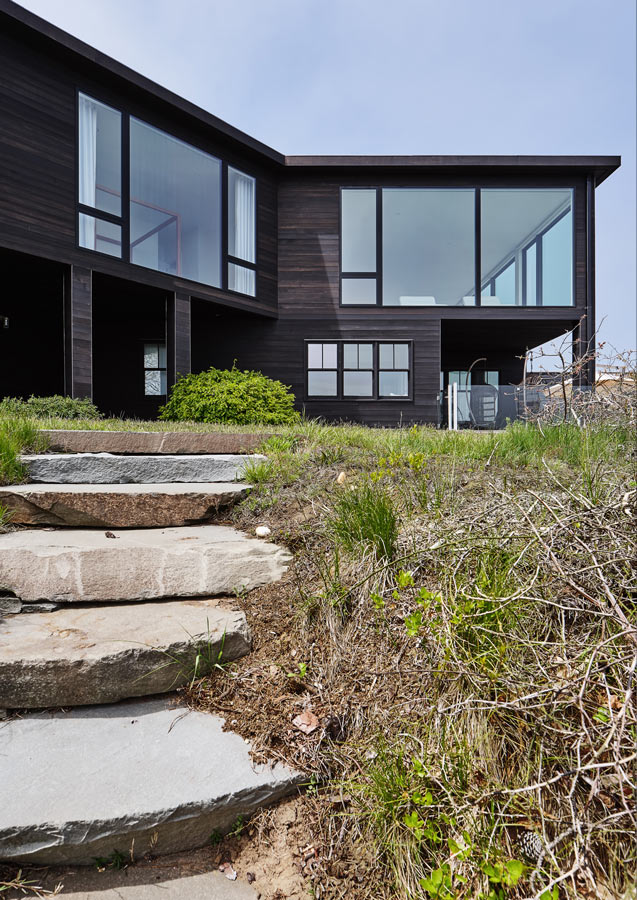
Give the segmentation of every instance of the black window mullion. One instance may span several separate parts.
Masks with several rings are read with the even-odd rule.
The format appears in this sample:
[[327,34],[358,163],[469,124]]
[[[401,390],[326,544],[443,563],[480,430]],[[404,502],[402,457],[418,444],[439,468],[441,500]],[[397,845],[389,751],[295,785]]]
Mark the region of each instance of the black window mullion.
[[97,208],[78,203],[78,211],[93,218],[108,222],[122,227],[124,223],[122,217],[108,212],[97,209]]
[[527,250],[523,248],[521,255],[521,306],[527,306]]
[[221,288],[227,291],[229,282],[228,271],[229,266],[228,249],[228,165],[226,161],[222,159],[221,196],[221,244],[222,266]]
[[121,192],[122,232],[122,261],[130,262],[130,118],[129,114],[122,112],[121,125]]
[[476,306],[481,306],[481,294],[482,290],[481,281],[481,189],[475,188],[475,233],[474,246],[475,258],[474,262],[475,268],[475,285],[474,290]]
[[376,306],[382,305],[382,287],[383,271],[382,248],[382,188],[376,188]]
[[538,237],[535,243],[536,243],[536,302],[537,306],[543,306],[542,263],[542,238]]

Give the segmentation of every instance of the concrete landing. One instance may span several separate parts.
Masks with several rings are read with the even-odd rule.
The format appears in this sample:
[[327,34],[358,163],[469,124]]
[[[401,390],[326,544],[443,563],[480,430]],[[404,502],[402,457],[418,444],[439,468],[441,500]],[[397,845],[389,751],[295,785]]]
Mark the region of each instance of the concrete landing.
[[184,601],[90,606],[68,606],[52,612],[9,616],[0,619],[0,708],[39,708],[111,703],[125,698],[146,696],[171,691],[188,682],[195,674],[195,657],[201,654],[196,674],[206,674],[216,662],[229,662],[249,652],[250,634],[243,612],[227,610],[215,600]]
[[11,524],[115,528],[174,527],[206,521],[216,514],[219,510],[232,504],[245,495],[247,489],[245,485],[228,483],[188,483],[164,484],[35,484],[0,487],[0,505],[11,509]]
[[247,460],[265,459],[260,455],[245,456],[230,454],[204,455],[161,455],[153,456],[118,455],[107,453],[79,453],[75,454],[27,454],[20,457],[26,467],[30,481],[51,484],[158,483],[188,482],[194,483],[231,482],[241,478]]
[[233,433],[211,432],[202,433],[182,432],[125,432],[94,430],[41,430],[48,440],[50,450],[55,451],[81,453],[88,452],[92,453],[103,452],[122,454],[241,454],[252,452],[272,435],[268,433]]
[[26,530],[0,534],[0,589],[10,592],[26,603],[47,600],[61,603],[145,600],[230,594],[280,580],[292,556],[284,548],[249,537],[229,527],[209,525],[178,528],[110,531],[82,530],[64,530],[54,531]]
[[0,782],[0,859],[49,864],[66,863],[91,864],[95,857],[107,857],[116,850],[127,855],[133,842],[137,858],[147,853],[162,854],[206,845],[213,831],[227,832],[240,814],[247,818],[259,808],[293,791],[303,777],[284,767],[252,766],[248,745],[237,734],[222,732],[222,719],[174,705],[167,699],[122,702],[116,705],[79,708],[69,712],[39,713],[5,721],[0,728],[0,754],[3,776]]

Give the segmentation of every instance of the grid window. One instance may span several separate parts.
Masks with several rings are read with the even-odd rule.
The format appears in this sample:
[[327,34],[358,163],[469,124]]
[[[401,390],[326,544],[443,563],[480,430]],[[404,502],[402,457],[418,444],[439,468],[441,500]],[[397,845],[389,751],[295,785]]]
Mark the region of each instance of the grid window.
[[308,396],[337,396],[338,345],[334,343],[309,343],[307,347],[308,389]]
[[409,342],[391,343],[364,342],[358,343],[341,341],[332,343],[307,343],[307,397],[332,397],[338,399],[358,398],[371,400],[410,398],[411,352]]
[[165,396],[167,392],[166,363],[166,347],[165,343],[144,343],[144,392],[145,396]]
[[379,397],[387,398],[392,397],[407,397],[409,393],[409,345],[405,343],[380,343],[379,348]]
[[344,343],[343,348],[343,395],[355,397],[373,397],[373,378],[374,374],[373,353],[373,343],[360,344],[354,343]]

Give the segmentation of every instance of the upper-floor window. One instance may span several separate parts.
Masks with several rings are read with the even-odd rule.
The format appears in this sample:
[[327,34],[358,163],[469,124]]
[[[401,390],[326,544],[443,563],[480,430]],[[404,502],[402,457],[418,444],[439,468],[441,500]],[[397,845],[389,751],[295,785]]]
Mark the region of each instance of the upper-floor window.
[[[423,306],[494,306],[523,305],[568,306],[573,304],[573,238],[571,189],[386,188],[346,188],[341,191],[341,304],[346,305]],[[476,282],[482,286],[476,299]]]
[[79,243],[82,247],[121,257],[122,180],[121,175],[122,123],[121,113],[81,93],[78,97],[79,172],[78,195],[79,204],[86,209],[79,213]]
[[[150,125],[80,93],[78,99],[78,226],[80,246],[119,257],[138,265],[212,286],[256,296],[256,183],[254,178],[224,164],[221,160]],[[128,158],[129,183],[122,183],[122,155]],[[222,221],[224,190],[227,194],[227,221]]]
[[256,265],[256,180],[232,167],[228,167],[228,289],[254,296],[256,292]]

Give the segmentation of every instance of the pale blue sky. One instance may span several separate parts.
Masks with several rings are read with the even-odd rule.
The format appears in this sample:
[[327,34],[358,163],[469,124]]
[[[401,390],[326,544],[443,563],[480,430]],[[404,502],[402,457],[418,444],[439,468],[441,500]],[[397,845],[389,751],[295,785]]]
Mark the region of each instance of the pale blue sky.
[[606,318],[599,335],[622,350],[636,347],[636,310],[635,0],[366,0],[20,0],[23,6],[285,154],[621,154],[622,168],[597,189],[597,319]]

